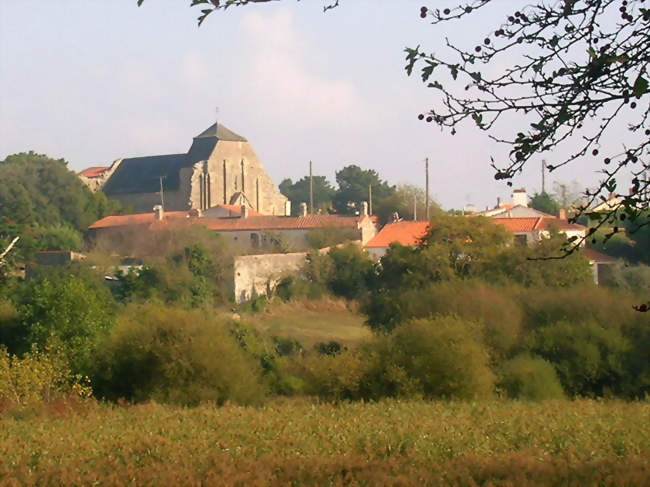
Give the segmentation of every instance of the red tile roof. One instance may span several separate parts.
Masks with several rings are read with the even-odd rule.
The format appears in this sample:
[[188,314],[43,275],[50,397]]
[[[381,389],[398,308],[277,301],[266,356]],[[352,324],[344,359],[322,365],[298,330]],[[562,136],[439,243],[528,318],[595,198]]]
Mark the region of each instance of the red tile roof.
[[[141,225],[156,223],[154,212],[149,213],[109,216],[95,222],[87,228],[91,229],[97,229]],[[166,211],[164,214],[164,220],[177,220],[188,219],[188,212],[184,211]]]
[[214,218],[210,217],[198,218],[188,218],[188,212],[183,211],[175,212],[166,211],[162,222],[156,221],[153,213],[106,217],[92,224],[88,229],[99,229],[140,225],[148,225],[153,228],[167,224],[171,219],[176,223],[186,222],[190,224],[199,224],[216,231],[275,230],[284,230],[288,229],[305,230],[320,228],[357,228],[358,223],[368,217],[348,217],[329,215],[309,215],[305,217],[296,217],[251,215],[246,218],[236,217]]
[[358,217],[349,217],[329,215],[309,215],[305,217],[269,216],[250,216],[247,218],[203,218],[198,220],[197,223],[201,224],[212,230],[219,231],[256,230],[285,230],[289,229],[300,230],[304,230],[320,228],[357,228],[357,224],[363,219]]
[[[241,205],[220,204],[215,206],[216,207],[225,209],[234,215],[241,215]],[[260,213],[254,210],[250,209],[249,210],[249,216],[262,216],[262,213]]]
[[536,217],[514,218],[502,218],[497,217],[489,219],[491,222],[501,225],[507,230],[514,233],[519,233],[530,232],[536,230],[548,230],[552,227],[556,227],[559,231],[567,231],[572,230],[576,231],[585,230],[587,228],[581,225],[568,223],[567,221],[552,217]]
[[111,167],[90,167],[79,172],[78,176],[83,176],[89,178],[93,178],[101,176],[104,172],[110,168]]
[[398,243],[405,246],[414,246],[418,244],[421,238],[425,236],[429,228],[429,223],[425,221],[403,221],[385,225],[380,232],[365,245],[365,248],[387,248],[392,243]]

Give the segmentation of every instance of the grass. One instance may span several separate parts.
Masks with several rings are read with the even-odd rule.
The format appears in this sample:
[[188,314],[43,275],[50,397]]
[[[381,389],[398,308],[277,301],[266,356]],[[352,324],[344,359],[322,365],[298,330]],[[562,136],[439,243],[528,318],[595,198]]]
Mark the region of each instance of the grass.
[[306,348],[310,348],[320,342],[338,341],[341,345],[350,346],[372,336],[370,329],[364,325],[365,318],[346,301],[335,299],[323,299],[314,301],[293,301],[288,303],[278,302],[270,303],[263,312],[255,315],[253,320],[244,315],[243,319],[246,324],[266,335],[294,339],[298,341]]
[[587,400],[532,403],[501,401],[469,403],[463,402],[385,401],[374,403],[314,404],[305,400],[277,401],[260,408],[228,406],[217,408],[207,405],[191,409],[149,404],[128,407],[90,403],[86,409],[72,413],[63,408],[0,417],[0,485],[126,485],[546,485],[650,485],[650,404]]

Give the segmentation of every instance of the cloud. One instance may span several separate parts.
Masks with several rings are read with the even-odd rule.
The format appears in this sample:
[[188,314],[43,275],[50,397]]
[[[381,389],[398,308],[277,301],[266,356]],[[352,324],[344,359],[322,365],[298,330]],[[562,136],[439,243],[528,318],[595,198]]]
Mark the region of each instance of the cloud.
[[250,101],[255,105],[264,106],[265,112],[273,114],[274,122],[293,126],[297,123],[305,128],[335,125],[342,128],[369,124],[372,119],[370,112],[371,105],[365,101],[357,86],[348,80],[322,76],[309,69],[311,65],[327,65],[328,59],[318,46],[308,46],[302,37],[291,12],[284,10],[279,10],[271,15],[263,16],[257,12],[249,12],[242,20],[241,26],[252,51],[242,74]]

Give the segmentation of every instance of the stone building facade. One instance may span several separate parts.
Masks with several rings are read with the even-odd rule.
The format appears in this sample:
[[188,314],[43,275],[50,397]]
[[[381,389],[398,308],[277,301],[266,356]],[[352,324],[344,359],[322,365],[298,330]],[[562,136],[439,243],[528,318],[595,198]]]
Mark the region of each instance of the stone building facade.
[[84,171],[79,175],[87,185],[92,181],[93,189],[100,188],[109,198],[118,200],[123,206],[132,206],[136,213],[150,212],[154,206],[163,203],[166,211],[205,210],[219,205],[244,204],[261,214],[282,216],[290,214],[290,203],[277,189],[250,145],[245,138],[227,129],[224,125],[216,123],[195,137],[188,153],[119,159],[97,177],[87,178]]

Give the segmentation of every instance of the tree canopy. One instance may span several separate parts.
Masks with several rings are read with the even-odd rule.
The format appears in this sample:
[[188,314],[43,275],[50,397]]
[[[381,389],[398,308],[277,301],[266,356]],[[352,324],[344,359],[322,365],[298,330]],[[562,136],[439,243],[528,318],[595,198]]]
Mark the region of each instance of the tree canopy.
[[[309,205],[310,199],[310,183],[309,176],[305,176],[294,183],[289,179],[285,179],[280,183],[279,188],[280,192],[292,202],[292,215],[298,215],[300,210],[299,206],[301,202]],[[326,210],[331,207],[332,201],[336,191],[327,180],[325,176],[313,176],[313,190],[314,206],[313,211],[322,210]]]
[[78,245],[80,241],[80,233],[84,232],[91,223],[114,211],[120,206],[116,203],[109,201],[102,192],[92,193],[67,166],[65,159],[55,159],[30,151],[9,156],[0,162],[0,245],[7,243],[15,236],[21,236],[21,241],[15,250],[24,256],[37,249],[58,250],[61,245]]

